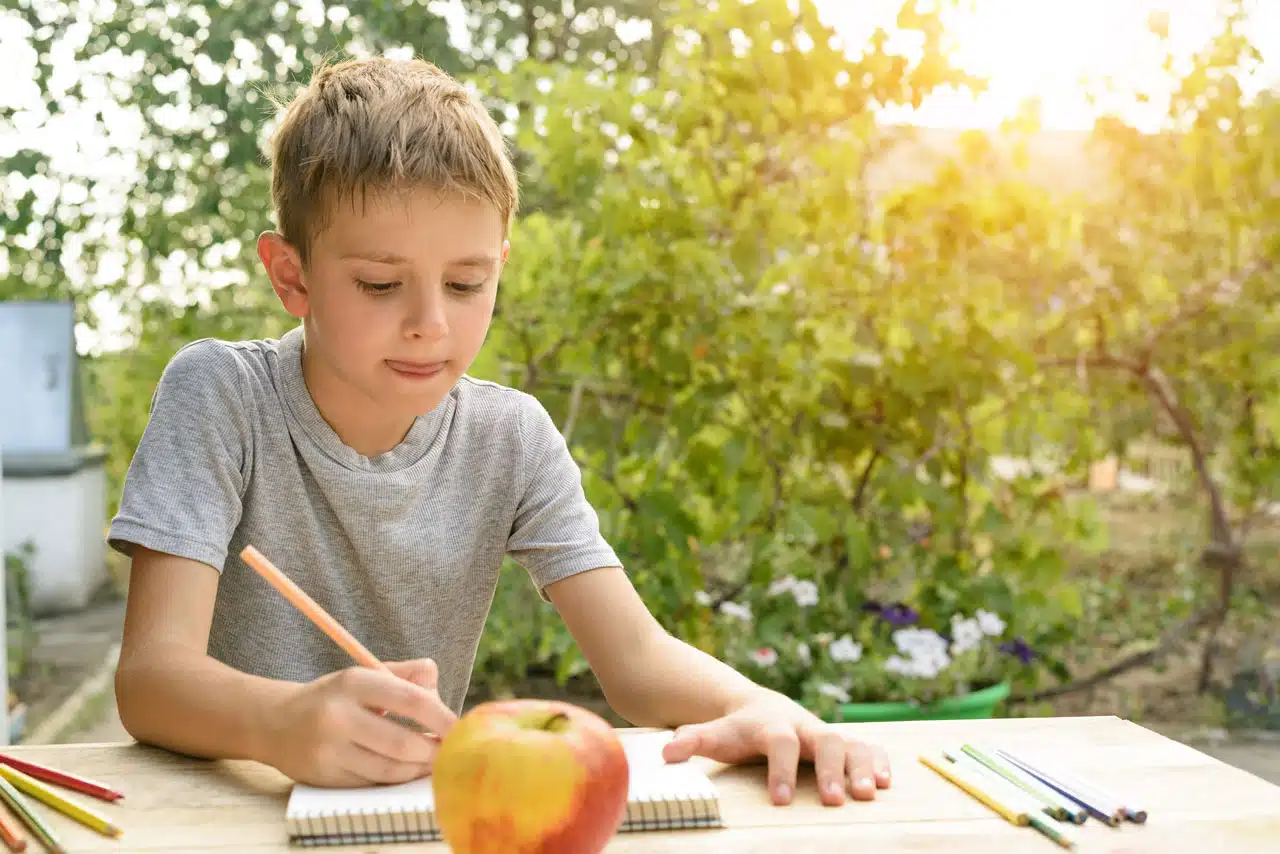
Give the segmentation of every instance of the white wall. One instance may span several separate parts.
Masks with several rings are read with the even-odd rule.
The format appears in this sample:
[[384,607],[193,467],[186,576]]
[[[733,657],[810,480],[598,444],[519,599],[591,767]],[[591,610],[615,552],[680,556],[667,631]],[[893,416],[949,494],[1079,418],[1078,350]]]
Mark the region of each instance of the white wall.
[[[0,584],[0,624],[5,627],[6,643],[0,645],[0,746],[9,744],[8,685],[7,639],[7,612],[5,598],[6,584]],[[4,570],[4,559],[6,536],[6,523],[5,494],[3,472],[3,455],[0,451],[0,571]]]
[[106,516],[105,469],[100,465],[88,465],[73,473],[36,477],[8,477],[3,480],[0,508],[4,521],[0,542],[5,550],[14,550],[27,540],[31,540],[36,550],[29,571],[32,611],[38,615],[74,610],[84,607],[92,595],[106,580],[104,520]]

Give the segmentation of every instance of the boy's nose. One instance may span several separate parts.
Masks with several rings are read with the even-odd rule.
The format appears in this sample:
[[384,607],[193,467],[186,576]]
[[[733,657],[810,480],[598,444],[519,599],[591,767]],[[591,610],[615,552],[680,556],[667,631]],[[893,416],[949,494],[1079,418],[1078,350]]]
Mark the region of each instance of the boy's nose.
[[411,303],[405,322],[406,332],[409,337],[438,338],[442,337],[449,331],[443,298],[431,294],[421,296]]

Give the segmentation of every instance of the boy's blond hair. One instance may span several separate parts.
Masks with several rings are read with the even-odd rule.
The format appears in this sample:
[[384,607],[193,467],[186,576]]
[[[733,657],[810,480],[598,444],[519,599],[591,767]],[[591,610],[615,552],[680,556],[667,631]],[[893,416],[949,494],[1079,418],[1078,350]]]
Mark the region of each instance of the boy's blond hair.
[[283,108],[282,120],[272,139],[272,196],[281,235],[299,251],[303,264],[308,263],[313,238],[324,229],[332,204],[369,193],[396,193],[424,187],[488,202],[497,208],[508,230],[518,205],[518,182],[502,133],[479,99],[437,66],[422,60],[397,60],[383,57],[319,65],[308,86]]

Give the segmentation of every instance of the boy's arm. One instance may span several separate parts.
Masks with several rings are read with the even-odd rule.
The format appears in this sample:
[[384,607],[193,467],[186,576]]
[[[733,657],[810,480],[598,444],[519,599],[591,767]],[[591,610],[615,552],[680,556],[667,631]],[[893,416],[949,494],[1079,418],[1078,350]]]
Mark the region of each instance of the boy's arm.
[[134,552],[122,646],[115,682],[119,713],[126,730],[139,741],[185,754],[209,758],[247,758],[273,766],[298,781],[321,785],[361,785],[402,782],[428,773],[436,748],[431,740],[374,712],[376,708],[421,722],[435,732],[445,733],[455,718],[436,695],[434,662],[386,662],[392,675],[357,666],[302,684],[244,674],[212,658],[206,652],[218,581],[217,571],[210,565],[136,546]]
[[600,683],[611,708],[634,725],[669,728],[712,720],[726,715],[766,690],[719,660],[669,635],[651,614],[621,568],[604,568],[569,576],[548,586],[546,591]]
[[676,738],[665,750],[666,759],[676,762],[698,753],[723,762],[740,762],[764,755],[769,763],[769,786],[776,804],[789,803],[795,788],[799,760],[813,761],[824,804],[842,804],[846,789],[857,799],[873,799],[876,788],[889,786],[889,765],[882,751],[846,737],[788,698],[758,685],[724,663],[669,635],[650,613],[621,568],[612,567],[577,573],[547,586],[546,595],[557,608],[600,683],[613,710],[636,725],[677,728]]
[[120,658],[114,684],[122,724],[139,741],[164,746],[178,752],[210,758],[247,758],[267,762],[271,740],[267,736],[271,723],[268,710],[286,702],[295,685],[243,674],[207,656],[206,651],[219,577],[215,568],[196,561],[137,547],[133,557]]

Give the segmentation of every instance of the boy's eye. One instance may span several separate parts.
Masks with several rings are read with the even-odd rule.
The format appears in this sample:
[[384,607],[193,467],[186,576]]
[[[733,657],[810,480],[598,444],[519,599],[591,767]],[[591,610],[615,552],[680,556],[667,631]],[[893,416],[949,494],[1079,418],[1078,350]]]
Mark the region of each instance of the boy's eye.
[[398,285],[398,282],[389,282],[381,283],[369,282],[357,279],[357,283],[361,290],[372,293],[384,293],[388,292]]
[[466,294],[478,292],[484,288],[484,282],[475,283],[451,282],[447,285],[456,292]]

